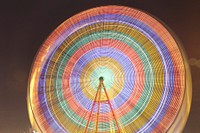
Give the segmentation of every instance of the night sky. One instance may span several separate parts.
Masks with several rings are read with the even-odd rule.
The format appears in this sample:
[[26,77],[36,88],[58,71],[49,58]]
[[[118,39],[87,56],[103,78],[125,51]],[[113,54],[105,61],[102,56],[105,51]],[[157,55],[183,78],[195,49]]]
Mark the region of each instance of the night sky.
[[105,5],[120,5],[127,6],[139,9],[154,15],[170,27],[179,38],[183,45],[188,56],[191,66],[191,70],[193,82],[193,94],[191,112],[188,121],[184,130],[185,133],[197,133],[200,129],[200,61],[200,0],[124,0],[118,1],[106,0],[82,0],[78,1],[60,0],[8,0],[6,1],[1,1],[0,6],[0,69],[0,133],[20,133],[31,127],[29,122],[26,99],[27,87],[29,75],[34,58],[41,45],[53,30],[64,21],[75,14],[90,8]]

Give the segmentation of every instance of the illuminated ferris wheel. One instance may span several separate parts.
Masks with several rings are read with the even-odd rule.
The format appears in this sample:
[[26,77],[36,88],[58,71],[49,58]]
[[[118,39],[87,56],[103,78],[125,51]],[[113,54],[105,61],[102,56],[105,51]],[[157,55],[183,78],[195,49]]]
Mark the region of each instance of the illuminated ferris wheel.
[[49,133],[53,132],[58,133],[66,132],[73,133],[110,133],[155,132],[163,132],[182,131],[189,113],[191,100],[191,84],[190,73],[186,58],[182,49],[179,43],[169,30],[157,20],[144,12],[131,8],[120,6],[104,6],[87,10],[76,15],[63,22],[47,39],[40,48],[33,65],[30,76],[27,97],[30,120],[33,128],[39,132],[44,132]]

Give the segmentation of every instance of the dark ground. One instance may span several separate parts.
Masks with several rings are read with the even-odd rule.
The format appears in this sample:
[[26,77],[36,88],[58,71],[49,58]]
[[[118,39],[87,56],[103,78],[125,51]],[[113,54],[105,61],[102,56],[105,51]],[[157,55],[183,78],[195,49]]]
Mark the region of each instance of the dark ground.
[[0,62],[1,60],[0,69],[0,106],[1,104],[0,113],[0,133],[18,133],[27,130],[30,126],[27,110],[26,101],[26,95],[29,72],[33,61],[39,47],[52,31],[65,20],[79,12],[94,7],[104,5],[122,5],[136,8],[143,10],[152,14],[168,25],[177,35],[182,42],[186,52],[191,62],[191,70],[193,82],[193,94],[191,112],[188,121],[184,130],[185,133],[195,133],[200,132],[200,115],[198,114],[200,111],[200,77],[199,79],[200,73],[200,4],[199,0],[128,0],[114,1],[96,0],[90,1],[83,0],[79,2],[78,1],[60,0],[18,0],[12,1],[9,0],[5,1],[1,1],[0,6]]

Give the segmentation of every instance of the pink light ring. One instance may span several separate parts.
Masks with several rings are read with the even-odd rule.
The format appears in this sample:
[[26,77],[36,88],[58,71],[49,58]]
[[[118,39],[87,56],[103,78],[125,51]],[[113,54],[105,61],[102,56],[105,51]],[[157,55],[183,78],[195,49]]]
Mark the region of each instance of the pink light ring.
[[[103,46],[101,47],[96,48],[89,50],[91,51],[84,52],[82,53],[86,53],[80,58],[79,59],[75,65],[72,71],[72,73],[70,77],[70,85],[72,88],[76,88],[76,90],[72,90],[73,94],[75,93],[75,97],[77,101],[80,101],[80,103],[83,107],[84,108],[88,109],[89,107],[84,104],[86,100],[87,101],[89,102],[89,104],[92,104],[92,101],[90,100],[88,101],[88,98],[86,98],[82,92],[81,87],[80,89],[80,84],[78,85],[74,85],[74,80],[71,80],[72,78],[75,79],[75,83],[77,83],[77,80],[80,81],[80,76],[77,77],[76,75],[78,72],[78,75],[82,73],[83,68],[92,60],[97,59],[101,60],[101,57],[108,57],[113,59],[117,61],[121,65],[125,72],[124,75],[126,78],[123,89],[121,91],[123,94],[125,90],[128,94],[125,99],[118,99],[119,98],[121,94],[118,94],[118,96],[114,98],[109,99],[111,100],[111,104],[112,103],[117,101],[118,105],[115,107],[114,105],[113,108],[114,109],[118,108],[122,103],[123,105],[122,101],[126,101],[129,96],[132,92],[132,89],[134,85],[135,81],[135,79],[133,79],[135,77],[132,64],[126,55],[125,57],[124,54],[115,49],[108,47]],[[102,113],[106,111],[104,111],[102,112],[102,108],[103,108],[104,104],[102,104],[102,107],[100,110],[101,114]],[[130,84],[128,80],[130,78],[132,79],[131,82]],[[130,69],[128,73],[127,73],[126,69]],[[79,93],[76,93],[78,89]],[[131,77],[127,77],[130,76],[131,73]],[[97,79],[98,81],[98,77],[96,77]],[[95,97],[93,94],[93,98]],[[128,64],[129,66],[129,67],[127,66]],[[114,67],[116,66],[111,66]],[[119,100],[115,100],[116,99],[117,99]],[[93,65],[95,65],[94,63]],[[118,69],[117,67],[116,69]],[[97,83],[96,85],[98,85]],[[88,58],[89,57],[91,58]],[[83,100],[80,100],[81,99]]]
[[[67,67],[68,65],[67,63],[66,67],[66,68],[70,68],[70,70],[65,70],[63,77],[63,87],[61,88],[70,88],[69,83],[69,82],[65,80],[65,77],[69,77],[71,73],[70,73],[73,67],[69,66],[71,67]],[[66,93],[65,92],[63,89],[63,93],[66,100],[66,102],[70,102],[72,102],[68,104],[73,106],[75,103],[77,107],[78,106],[79,106],[74,99],[72,95],[71,91]],[[141,60],[137,60],[137,61],[134,60],[135,58],[139,59],[137,54],[133,51],[132,52],[130,51],[131,54],[133,59],[131,59],[131,62],[134,64],[138,64],[138,66],[142,71],[143,72],[144,70]],[[141,93],[142,91],[138,92],[134,92],[130,97],[129,100],[126,100],[130,102],[130,103],[134,102],[131,100],[135,97],[133,96],[138,96],[134,99],[138,99],[141,95]],[[94,49],[95,47],[99,47],[99,43],[96,42],[98,41],[93,41],[88,44],[83,46],[83,47],[87,47],[86,49],[90,48],[87,46],[92,45],[93,45]],[[115,113],[120,115],[120,113],[116,113],[119,111],[119,112],[122,110],[125,110],[121,112],[128,112],[126,105],[124,105],[115,111],[117,112]],[[133,49],[131,48],[125,44],[124,44],[121,42],[120,41],[120,45],[125,45],[125,47],[130,49],[131,51]],[[81,50],[74,53],[80,56],[82,56],[82,54]],[[143,89],[144,85],[145,84],[136,85],[139,83],[136,83],[135,86],[140,88],[141,86]],[[69,97],[69,95],[71,99],[72,97],[72,100],[68,101],[67,101],[67,97]],[[121,51],[126,54],[127,53],[123,50],[125,49],[118,49]],[[108,42],[111,40],[104,40],[104,42]],[[114,46],[110,46],[109,44],[109,47],[117,48]],[[144,73],[140,73],[141,75],[144,76]],[[76,57],[73,58],[78,59],[77,55]],[[139,77],[136,77],[136,79],[139,78]],[[138,95],[137,93],[139,93],[139,97]],[[137,101],[139,100],[135,100],[135,102]],[[84,113],[86,112],[82,113],[82,114],[86,114]],[[134,105],[137,103],[132,104]],[[72,65],[74,66],[76,64]],[[133,89],[136,90],[138,89]],[[75,56],[74,54],[73,56]],[[137,76],[137,74],[135,75]],[[85,111],[87,111],[86,109]],[[123,116],[122,114],[121,116]],[[139,61],[141,62],[138,62]]]
[[[62,23],[56,30],[55,34],[53,34],[49,37],[50,39],[54,37],[55,38],[57,38],[61,36],[67,37],[69,33],[69,32],[68,32],[64,34],[62,33],[66,32],[66,28],[67,29],[71,26],[72,26],[79,21],[88,17],[88,13],[89,13],[91,17],[97,15],[101,14],[102,13],[116,13],[120,14],[129,15],[132,17],[137,19],[150,26],[150,27],[152,26],[153,28],[157,28],[157,26],[155,27],[155,25],[152,25],[153,20],[156,21],[147,15],[137,10],[124,7],[116,6],[108,6],[106,7],[99,7],[101,8],[99,11],[99,8],[96,8],[85,11],[74,16]],[[149,24],[145,21],[141,21],[145,19],[146,20],[148,20],[146,17],[148,17],[149,18]],[[74,32],[73,29],[70,33],[74,33],[78,29],[76,26]],[[143,16],[144,14],[144,17],[141,17],[141,15]],[[108,9],[111,8],[113,9]],[[156,23],[158,23],[157,21]],[[83,26],[85,26],[84,24]],[[53,40],[55,40],[54,38]],[[58,37],[55,37],[56,36]],[[47,41],[48,43],[48,40]]]
[[[45,117],[45,119],[50,119],[50,120],[46,121],[48,125],[52,128],[53,132],[59,131],[58,132],[65,132],[67,129],[64,129],[62,126],[62,125],[59,124],[59,122],[57,121],[58,119],[55,118],[55,117],[53,117],[53,112],[49,109],[49,107],[51,103],[48,102],[49,99],[46,99],[48,97],[46,96],[46,89],[49,89],[44,86],[46,85],[46,81],[45,80],[43,81],[43,88],[46,88],[46,89],[43,89],[43,97],[40,96],[38,96],[39,97],[39,100],[41,105],[40,105],[40,107]],[[47,66],[49,66],[50,61],[47,62],[45,62]],[[46,74],[48,70],[48,69],[45,69],[45,72],[44,72]],[[55,54],[53,53],[50,56],[51,59],[53,55]],[[45,78],[46,78],[46,75],[45,75]],[[54,50],[53,52],[55,52]],[[52,105],[51,106],[53,107]],[[49,118],[50,115],[50,118]],[[41,99],[43,99],[41,100]],[[45,104],[43,105],[43,104]],[[45,110],[45,109],[47,109]],[[53,127],[55,127],[53,128]],[[45,64],[44,65],[45,65]],[[41,70],[42,71],[42,70]],[[51,85],[50,86],[51,86]],[[38,91],[39,92],[39,91]],[[54,110],[53,110],[54,111]],[[45,124],[46,125],[46,124]],[[46,130],[46,129],[45,130]]]
[[[180,85],[180,83],[181,81],[181,84],[185,84],[185,78],[183,75],[183,78],[179,78],[182,77],[179,75],[183,74],[184,75],[185,73],[184,67],[181,72],[180,70],[179,72],[179,69],[175,67],[174,74],[175,72],[174,78],[175,76],[174,80],[175,78],[174,84],[174,88],[171,101],[170,102],[170,106],[167,110],[161,121],[162,122],[158,124],[155,128],[155,130],[157,130],[161,131],[165,129],[165,126],[169,126],[174,122],[170,120],[172,119],[170,118],[174,118],[175,119],[177,114],[179,110],[177,110],[176,109],[176,113],[172,113],[170,112],[174,112],[174,108],[178,108],[179,109],[181,106],[182,100],[184,96],[184,92],[185,92],[183,88],[185,87],[184,85]],[[162,123],[167,123],[164,125],[160,124]]]

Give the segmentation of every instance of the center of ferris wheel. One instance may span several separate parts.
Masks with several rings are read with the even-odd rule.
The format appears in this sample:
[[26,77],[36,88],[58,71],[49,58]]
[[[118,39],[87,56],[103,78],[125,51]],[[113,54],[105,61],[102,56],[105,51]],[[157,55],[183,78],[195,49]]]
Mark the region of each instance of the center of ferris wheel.
[[103,84],[104,78],[102,77],[103,76],[99,77],[99,86],[98,87],[99,91],[102,91],[102,88],[105,89],[104,82]]
[[102,76],[100,77],[99,78],[100,83],[103,82],[104,78]]
[[[123,72],[125,67],[131,64],[125,65],[121,61],[120,59],[117,63],[117,59],[105,57],[104,56],[96,59],[92,59],[89,63],[87,62],[83,62],[86,64],[81,66],[83,67],[80,69],[80,65],[79,67],[75,67],[70,77],[70,86],[75,87],[77,82],[77,77],[76,78],[77,73],[81,75],[78,79],[79,81],[80,79],[80,87],[81,91],[84,96],[92,101],[93,101],[98,89],[99,82],[99,78],[103,76],[103,82],[106,90],[110,99],[111,100],[116,98],[120,93],[123,89],[126,84],[125,79],[127,73]],[[104,91],[105,90],[101,89],[101,99],[99,100],[103,101],[106,100],[106,96]],[[134,72],[131,68],[130,72],[131,76],[132,74],[134,78]],[[123,62],[128,60],[127,58],[123,58]],[[84,60],[85,56],[84,59],[80,58],[81,62],[86,61]],[[99,53],[96,50],[95,53]],[[80,73],[79,70],[80,70],[82,71]],[[76,63],[79,64],[79,63],[80,62]],[[72,91],[74,91],[73,88]],[[78,94],[77,97],[79,97]]]
[[[97,91],[98,87],[97,86],[99,83],[100,82],[104,83],[105,87],[106,85],[106,90],[110,90],[112,87],[113,89],[113,87],[115,80],[115,75],[113,71],[109,68],[104,66],[102,66],[97,68],[91,73],[90,78],[90,85],[91,85],[93,89]],[[101,91],[103,91],[102,89]]]

